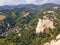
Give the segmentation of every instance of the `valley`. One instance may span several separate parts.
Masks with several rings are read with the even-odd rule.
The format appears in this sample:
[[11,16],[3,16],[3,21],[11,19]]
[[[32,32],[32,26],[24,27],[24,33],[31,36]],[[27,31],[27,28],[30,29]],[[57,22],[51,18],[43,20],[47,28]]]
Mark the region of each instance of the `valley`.
[[[57,43],[56,44],[57,45],[59,45],[60,41],[60,35],[59,37],[58,35],[60,34],[60,5],[56,4],[48,3],[49,4],[37,5],[29,4],[23,5],[9,6],[1,6],[0,9],[0,45],[51,45],[52,44],[54,45],[56,45],[52,43],[55,42],[53,43]],[[58,36],[58,37],[58,39],[56,39],[57,35]]]

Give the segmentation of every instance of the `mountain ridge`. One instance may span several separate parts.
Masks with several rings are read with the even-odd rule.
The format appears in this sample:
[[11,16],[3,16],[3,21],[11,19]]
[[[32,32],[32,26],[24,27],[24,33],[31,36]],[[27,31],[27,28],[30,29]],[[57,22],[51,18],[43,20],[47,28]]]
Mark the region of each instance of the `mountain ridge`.
[[29,4],[25,4],[13,5],[8,5],[0,6],[0,10],[4,10],[7,9],[5,10],[9,9],[20,8],[33,8],[37,9],[42,8],[46,8],[56,6],[60,6],[60,4],[56,4],[50,3],[45,3],[47,4],[39,5]]

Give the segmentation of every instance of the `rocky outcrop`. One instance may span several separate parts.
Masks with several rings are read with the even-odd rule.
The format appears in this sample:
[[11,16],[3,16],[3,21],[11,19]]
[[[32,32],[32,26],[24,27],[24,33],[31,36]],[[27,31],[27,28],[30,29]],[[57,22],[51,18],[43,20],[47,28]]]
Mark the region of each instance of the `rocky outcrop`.
[[18,29],[16,28],[12,28],[7,31],[1,34],[0,36],[4,37],[9,36],[12,32],[14,34],[18,34],[18,36],[22,35],[20,34]]
[[52,8],[57,10],[59,7],[60,9],[60,7],[56,6]]
[[49,13],[47,14],[53,13],[54,14],[56,13],[52,10],[48,10],[50,11],[44,11],[43,14]]
[[25,13],[23,13],[23,17],[26,17],[30,14],[27,12]]
[[0,16],[0,20],[4,20],[6,17],[7,16],[1,15]]
[[6,28],[7,26],[5,20],[6,16],[2,15],[0,15],[0,28]]
[[48,17],[44,16],[43,19],[39,19],[36,29],[36,33],[38,33],[42,32],[43,33],[45,28],[49,28],[54,29],[53,20],[51,21],[52,20],[48,19]]
[[48,42],[43,45],[60,45],[60,34],[56,36],[56,39],[51,40],[50,43]]

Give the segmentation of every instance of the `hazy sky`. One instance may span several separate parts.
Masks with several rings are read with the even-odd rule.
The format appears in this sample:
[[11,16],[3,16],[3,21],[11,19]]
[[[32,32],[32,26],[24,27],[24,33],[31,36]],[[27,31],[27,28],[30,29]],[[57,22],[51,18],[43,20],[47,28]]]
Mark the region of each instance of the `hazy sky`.
[[47,3],[53,3],[60,4],[60,0],[0,0],[0,6],[5,5],[12,5],[25,4],[39,4],[39,5]]

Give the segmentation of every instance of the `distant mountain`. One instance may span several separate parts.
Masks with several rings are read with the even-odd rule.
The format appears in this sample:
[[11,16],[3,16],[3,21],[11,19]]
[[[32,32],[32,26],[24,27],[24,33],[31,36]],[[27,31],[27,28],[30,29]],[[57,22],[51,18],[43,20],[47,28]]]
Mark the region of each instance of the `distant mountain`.
[[57,6],[60,6],[59,4],[47,3],[42,5],[41,4],[40,8],[49,8]]
[[15,9],[20,8],[18,9],[23,8],[32,8],[36,9],[43,8],[47,8],[56,6],[60,6],[60,5],[57,4],[48,3],[41,5],[39,5],[30,4],[26,4],[14,5],[10,5],[0,6],[0,10],[11,9],[17,8]]
[[39,5],[27,4],[21,4],[19,5],[10,5],[0,6],[0,10],[10,9],[19,8],[17,9],[24,8],[33,8],[38,9],[39,7]]
[[[54,45],[56,44],[57,45],[59,45],[60,43],[60,5],[49,3],[42,5],[25,4],[15,5],[10,5],[0,6],[0,10],[1,8],[0,12],[0,45],[41,45],[45,44],[45,43],[50,45],[51,44],[53,45],[53,43],[54,41]],[[58,39],[56,39],[56,37],[59,33]],[[1,18],[4,17],[6,17],[2,20]],[[39,34],[35,33],[39,31]],[[55,43],[57,42],[58,44]],[[38,24],[39,22],[39,26]],[[50,43],[51,41],[52,43]],[[53,27],[55,28],[52,28]]]

